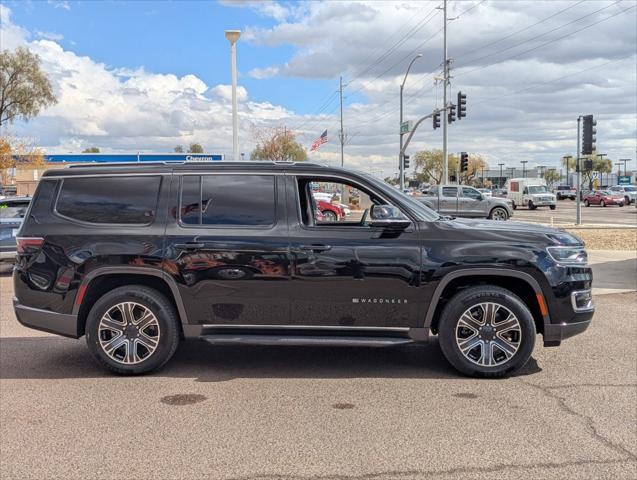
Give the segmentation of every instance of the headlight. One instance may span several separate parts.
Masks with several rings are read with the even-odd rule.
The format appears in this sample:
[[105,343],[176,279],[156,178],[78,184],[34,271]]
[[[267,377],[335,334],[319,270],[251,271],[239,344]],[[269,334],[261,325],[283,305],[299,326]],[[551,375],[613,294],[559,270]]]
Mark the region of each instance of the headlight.
[[550,256],[558,263],[569,265],[585,266],[587,263],[587,254],[584,247],[579,247],[559,246],[557,247],[547,247],[547,250]]

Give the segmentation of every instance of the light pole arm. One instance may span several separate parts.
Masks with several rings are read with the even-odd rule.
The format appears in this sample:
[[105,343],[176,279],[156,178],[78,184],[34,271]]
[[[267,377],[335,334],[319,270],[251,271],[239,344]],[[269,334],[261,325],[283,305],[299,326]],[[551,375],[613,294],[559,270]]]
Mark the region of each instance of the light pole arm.
[[422,57],[422,54],[419,54],[413,58],[408,66],[407,70],[404,77],[403,81],[401,85],[401,89],[403,88],[405,84],[409,73],[412,66],[417,59]]
[[425,120],[433,117],[435,114],[446,111],[446,107],[441,109],[435,109],[432,113],[422,117],[415,123],[404,144],[400,153],[402,157],[410,142],[419,125]]

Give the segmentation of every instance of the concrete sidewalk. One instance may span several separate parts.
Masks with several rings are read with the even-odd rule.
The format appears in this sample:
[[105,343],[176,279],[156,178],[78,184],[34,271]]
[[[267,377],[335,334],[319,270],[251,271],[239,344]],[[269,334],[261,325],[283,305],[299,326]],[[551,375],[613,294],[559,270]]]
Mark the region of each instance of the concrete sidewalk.
[[601,250],[588,250],[588,255],[589,263],[593,270],[593,294],[596,295],[631,292],[637,290],[637,252],[633,251]]

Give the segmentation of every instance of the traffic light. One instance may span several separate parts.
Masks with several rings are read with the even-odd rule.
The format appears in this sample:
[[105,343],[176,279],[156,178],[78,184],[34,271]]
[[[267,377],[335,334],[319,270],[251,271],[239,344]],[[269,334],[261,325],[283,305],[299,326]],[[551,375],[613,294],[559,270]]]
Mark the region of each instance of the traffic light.
[[456,106],[454,105],[450,105],[448,108],[448,122],[451,123],[455,121],[456,119],[455,114],[456,116]]
[[457,97],[457,101],[458,109],[457,116],[458,120],[464,117],[466,117],[466,94],[464,94],[460,91],[459,90]]
[[590,159],[584,159],[583,162],[583,167],[584,171],[592,171],[593,167],[593,161]]
[[582,142],[582,149],[581,153],[584,155],[588,155],[592,154],[595,149],[596,151],[596,122],[593,118],[593,115],[583,115]]
[[410,156],[405,154],[403,156],[403,166],[404,170],[407,170],[410,166]]
[[440,128],[441,124],[440,123],[440,112],[437,112],[433,114],[433,128],[434,130],[438,128]]
[[465,172],[468,171],[468,153],[466,152],[461,152],[460,157],[460,167],[461,172]]

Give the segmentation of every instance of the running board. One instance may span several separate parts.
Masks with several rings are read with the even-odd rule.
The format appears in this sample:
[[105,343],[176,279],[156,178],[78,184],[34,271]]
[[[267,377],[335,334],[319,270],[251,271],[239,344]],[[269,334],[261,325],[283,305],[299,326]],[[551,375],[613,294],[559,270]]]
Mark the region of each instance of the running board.
[[239,344],[260,345],[283,346],[354,346],[383,347],[409,344],[415,342],[411,338],[403,337],[358,336],[328,335],[321,336],[313,335],[273,335],[269,334],[265,335],[259,334],[209,334],[200,336],[201,339],[213,344],[220,345],[235,345]]

